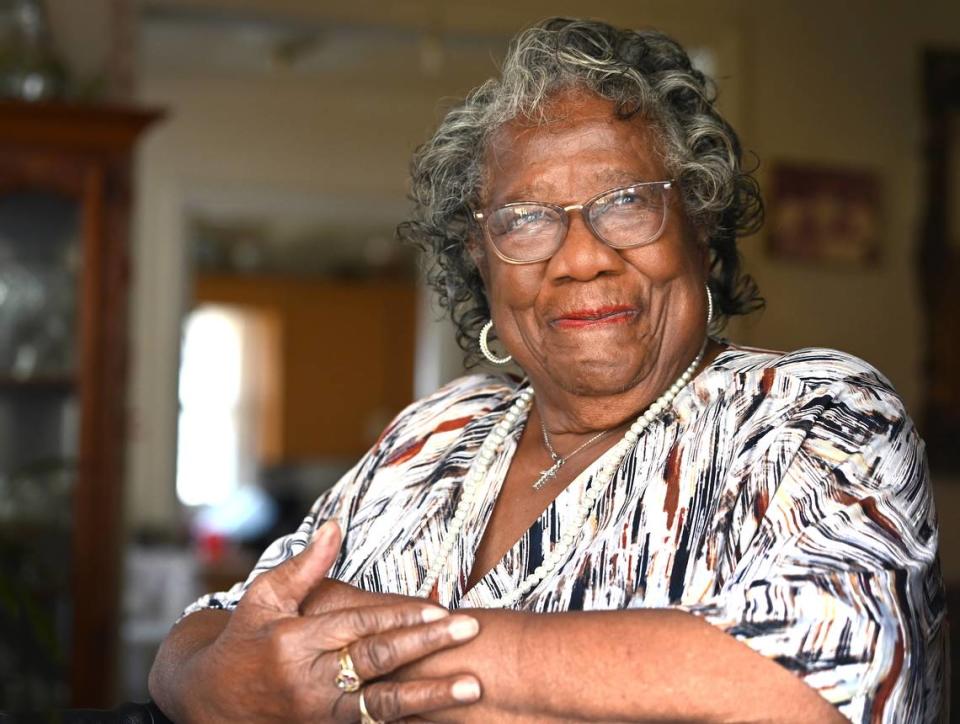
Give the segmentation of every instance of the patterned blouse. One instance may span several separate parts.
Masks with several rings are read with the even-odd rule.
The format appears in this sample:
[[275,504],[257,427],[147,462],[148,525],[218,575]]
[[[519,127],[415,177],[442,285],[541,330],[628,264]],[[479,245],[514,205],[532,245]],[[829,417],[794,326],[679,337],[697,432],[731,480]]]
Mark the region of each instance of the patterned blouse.
[[[534,612],[670,607],[692,612],[801,677],[847,717],[856,722],[933,722],[939,718],[945,665],[945,605],[937,555],[937,523],[921,440],[889,382],[867,363],[834,350],[810,349],[784,354],[730,346],[680,392],[669,409],[649,426],[595,505],[566,559],[516,606]],[[331,575],[366,590],[413,595],[439,549],[461,493],[461,483],[481,443],[525,384],[489,374],[464,377],[402,411],[358,464],[317,500],[297,531],[272,543],[246,581],[225,592],[204,596],[186,610],[235,607],[252,578],[301,551],[319,522],[336,517],[344,532],[344,546]],[[439,603],[450,608],[490,606],[524,579],[577,520],[577,504],[603,455],[564,489],[498,564],[469,591],[465,590],[473,559],[516,447],[522,425],[517,425],[488,472],[485,487],[434,589]]]

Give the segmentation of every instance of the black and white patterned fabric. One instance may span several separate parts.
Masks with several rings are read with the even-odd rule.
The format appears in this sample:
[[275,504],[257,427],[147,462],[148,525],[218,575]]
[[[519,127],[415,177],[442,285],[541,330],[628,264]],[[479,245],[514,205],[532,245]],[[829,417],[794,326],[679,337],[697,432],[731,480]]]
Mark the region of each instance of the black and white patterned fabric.
[[[937,523],[921,440],[889,382],[863,361],[833,350],[807,349],[785,354],[730,346],[693,380],[642,436],[600,498],[565,561],[516,606],[533,612],[668,607],[690,611],[798,675],[854,722],[930,722],[938,720],[944,683],[945,608],[937,555]],[[346,534],[333,577],[372,591],[414,595],[440,546],[476,451],[525,383],[489,375],[463,377],[401,412],[366,456],[313,506],[297,531],[271,544],[248,579],[226,592],[204,596],[185,611],[235,607],[252,578],[301,551],[319,522],[336,517]],[[497,565],[469,591],[465,589],[474,557],[523,427],[518,425],[489,471],[484,488],[430,597],[449,608],[489,606],[520,583],[576,520],[577,504],[604,458],[599,458],[562,492]]]

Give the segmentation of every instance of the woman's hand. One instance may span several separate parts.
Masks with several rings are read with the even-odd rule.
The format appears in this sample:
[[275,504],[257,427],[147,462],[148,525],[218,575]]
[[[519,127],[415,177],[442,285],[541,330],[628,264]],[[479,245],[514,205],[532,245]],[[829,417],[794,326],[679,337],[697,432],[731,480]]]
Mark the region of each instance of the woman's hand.
[[456,675],[402,682],[375,680],[413,661],[473,638],[479,629],[475,619],[461,615],[451,616],[445,609],[410,600],[347,608],[314,615],[300,615],[300,607],[310,592],[327,574],[339,548],[339,532],[334,522],[321,527],[306,550],[276,568],[259,576],[251,585],[216,641],[191,657],[182,673],[184,712],[191,721],[308,721],[351,722],[359,720],[359,692],[347,693],[334,684],[340,669],[338,652],[346,646],[361,682],[366,708],[373,718],[390,721],[474,701],[479,697],[479,682],[471,676]]
[[315,585],[300,606],[300,614],[305,615],[316,615],[344,609],[401,603],[413,603],[423,605],[431,605],[429,601],[422,598],[397,594],[371,592],[362,590],[350,584],[330,578],[326,578],[318,584]]

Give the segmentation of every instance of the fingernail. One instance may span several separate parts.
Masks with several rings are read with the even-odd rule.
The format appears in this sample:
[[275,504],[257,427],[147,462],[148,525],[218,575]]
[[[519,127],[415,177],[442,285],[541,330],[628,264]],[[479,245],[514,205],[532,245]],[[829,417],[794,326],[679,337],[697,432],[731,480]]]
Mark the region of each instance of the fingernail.
[[452,686],[451,693],[456,700],[464,702],[470,702],[478,700],[481,693],[479,683],[473,679],[463,679],[455,682]]
[[323,542],[329,539],[334,532],[335,521],[333,519],[329,519],[315,530],[311,538],[311,542],[314,543]]
[[437,607],[431,607],[427,608],[424,608],[421,612],[422,621],[426,623],[439,620],[449,616],[449,612],[445,609]]
[[479,625],[476,619],[463,616],[458,616],[452,620],[448,626],[448,631],[453,639],[459,641],[471,638],[477,634],[479,630]]

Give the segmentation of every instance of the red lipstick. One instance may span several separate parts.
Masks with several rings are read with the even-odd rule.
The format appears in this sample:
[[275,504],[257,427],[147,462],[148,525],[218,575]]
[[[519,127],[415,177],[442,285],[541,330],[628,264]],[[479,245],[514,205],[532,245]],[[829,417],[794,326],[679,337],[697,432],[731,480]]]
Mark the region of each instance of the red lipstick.
[[553,320],[554,326],[570,329],[604,325],[626,323],[635,318],[637,311],[635,307],[627,305],[617,305],[586,309],[578,309],[565,312]]

